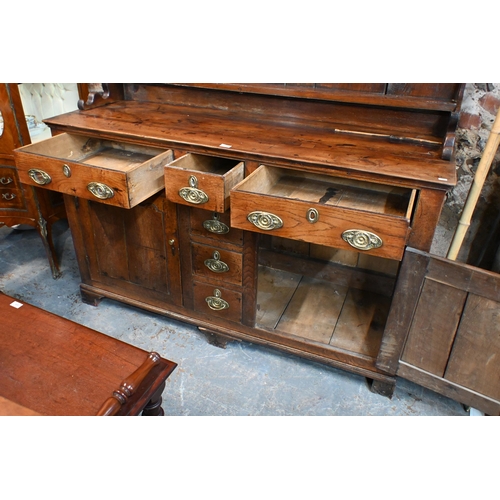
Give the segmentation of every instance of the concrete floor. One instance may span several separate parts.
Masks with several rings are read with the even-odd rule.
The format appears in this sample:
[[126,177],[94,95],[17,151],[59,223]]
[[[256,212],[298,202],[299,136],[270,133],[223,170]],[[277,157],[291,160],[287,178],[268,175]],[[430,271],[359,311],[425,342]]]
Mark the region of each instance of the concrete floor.
[[[11,296],[149,351],[155,351],[179,364],[167,382],[163,405],[166,415],[177,416],[439,416],[464,416],[469,415],[460,404],[400,378],[392,399],[372,393],[363,377],[246,342],[231,342],[225,350],[212,346],[196,328],[170,319],[105,299],[96,308],[82,303],[79,291],[79,275],[70,231],[66,221],[59,221],[54,227],[56,247],[61,258],[62,277],[57,280],[52,278],[41,240],[35,230],[17,230],[6,227],[0,228],[0,290]],[[439,229],[438,234],[438,247],[443,245],[446,229]]]

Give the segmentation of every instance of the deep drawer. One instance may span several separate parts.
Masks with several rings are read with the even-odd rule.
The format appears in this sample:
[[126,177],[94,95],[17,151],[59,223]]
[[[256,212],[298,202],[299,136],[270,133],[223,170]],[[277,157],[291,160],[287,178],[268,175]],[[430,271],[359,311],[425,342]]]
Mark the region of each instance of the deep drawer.
[[243,243],[243,231],[230,227],[230,217],[229,212],[221,213],[207,211],[194,208],[190,210],[190,226],[192,235],[204,238],[208,238],[214,240],[214,244],[221,242],[226,242],[241,246]]
[[230,195],[230,190],[244,178],[244,163],[234,160],[189,153],[170,163],[165,168],[165,186],[167,198],[173,202],[190,206],[197,206],[206,210],[222,213],[229,209]]
[[195,311],[235,322],[241,322],[242,310],[242,294],[235,291],[202,283],[194,282],[194,307]]
[[193,272],[198,278],[209,279],[221,284],[230,283],[238,285],[242,285],[242,255],[239,253],[198,244],[192,244]]
[[20,148],[14,151],[20,182],[112,205],[127,208],[132,208],[164,188],[163,166],[173,159],[172,151],[104,140],[69,134],[61,134],[50,139]]
[[231,190],[231,225],[237,228],[344,249],[361,251],[388,258],[401,260],[409,231],[410,219],[415,197],[415,190],[294,171],[263,165]]

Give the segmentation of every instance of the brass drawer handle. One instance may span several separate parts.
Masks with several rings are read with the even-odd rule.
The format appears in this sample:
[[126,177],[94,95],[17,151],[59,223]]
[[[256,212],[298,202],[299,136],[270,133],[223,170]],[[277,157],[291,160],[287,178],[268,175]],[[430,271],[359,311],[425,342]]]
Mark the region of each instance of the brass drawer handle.
[[115,194],[112,188],[102,183],[92,182],[87,185],[87,189],[96,197],[103,200],[112,198]]
[[2,198],[6,200],[12,200],[17,197],[16,196],[14,193],[4,193],[3,195],[2,193]]
[[209,198],[207,194],[203,191],[198,189],[198,179],[193,175],[189,177],[189,187],[184,187],[179,190],[179,195],[186,201],[193,204],[202,204],[208,202]]
[[217,273],[223,273],[229,271],[229,266],[224,262],[220,260],[220,254],[218,251],[214,251],[212,259],[208,259],[204,261],[204,265],[211,271]]
[[212,220],[207,220],[203,222],[203,227],[208,231],[215,234],[226,234],[231,230],[228,226],[219,220],[219,215],[215,212]]
[[214,291],[214,296],[210,296],[205,299],[210,309],[217,311],[224,310],[229,308],[229,304],[225,300],[221,298],[221,294],[220,290],[216,289]]
[[271,213],[259,211],[248,213],[247,220],[260,229],[268,231],[281,228],[283,225],[283,220],[276,215]]
[[13,179],[9,177],[4,177],[0,178],[0,184],[5,185],[9,184],[13,182]]
[[28,172],[29,177],[36,183],[40,185],[45,185],[49,184],[52,180],[50,175],[44,171],[43,170],[35,169],[29,169]]
[[347,230],[342,233],[342,237],[344,241],[345,241],[353,247],[359,250],[363,250],[364,251],[378,248],[382,246],[383,242],[381,238],[377,235],[368,231],[351,229],[353,230]]

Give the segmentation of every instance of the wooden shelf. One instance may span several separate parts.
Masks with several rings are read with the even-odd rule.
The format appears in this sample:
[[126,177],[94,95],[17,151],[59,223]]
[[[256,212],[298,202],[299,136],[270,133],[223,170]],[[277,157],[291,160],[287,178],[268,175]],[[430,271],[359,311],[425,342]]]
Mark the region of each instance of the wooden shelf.
[[376,359],[380,346],[381,340],[391,301],[389,297],[323,280],[311,278],[295,273],[259,266],[256,322],[258,327],[303,338],[329,346]]

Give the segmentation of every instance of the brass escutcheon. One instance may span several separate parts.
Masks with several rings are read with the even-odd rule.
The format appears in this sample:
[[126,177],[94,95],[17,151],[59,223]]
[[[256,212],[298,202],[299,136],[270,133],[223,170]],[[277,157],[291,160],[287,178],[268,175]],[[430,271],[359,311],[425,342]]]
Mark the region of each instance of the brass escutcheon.
[[103,200],[112,198],[115,194],[112,188],[102,183],[92,182],[87,185],[87,188],[91,194],[98,198]]
[[381,238],[377,235],[368,231],[351,229],[352,230],[347,230],[342,233],[342,237],[344,241],[345,241],[353,247],[359,250],[363,250],[364,251],[378,248],[382,246],[383,242]]
[[192,174],[189,178],[189,187],[184,187],[179,190],[179,194],[186,202],[194,204],[202,204],[208,202],[209,198],[207,194],[203,191],[198,188],[198,182],[197,178]]
[[259,229],[267,231],[278,229],[283,226],[283,222],[281,218],[274,214],[266,212],[258,211],[248,213],[247,220]]
[[225,300],[221,298],[221,293],[219,289],[214,289],[214,295],[212,296],[206,297],[206,301],[210,309],[217,311],[223,310],[229,308],[229,304]]
[[306,216],[307,220],[311,223],[315,223],[318,222],[319,218],[319,212],[315,208],[311,208],[307,211]]
[[215,234],[226,234],[231,230],[228,226],[219,220],[219,216],[215,211],[212,220],[207,220],[203,222],[203,227],[208,231]]
[[229,271],[229,266],[224,262],[220,260],[220,254],[218,251],[214,251],[212,259],[207,259],[204,261],[204,265],[213,272],[218,273],[223,273]]
[[63,168],[63,173],[67,178],[71,177],[71,169],[67,164],[63,164],[62,170]]
[[52,179],[50,175],[49,174],[42,170],[36,169],[29,169],[28,172],[29,177],[36,183],[40,185],[46,185],[50,183]]

